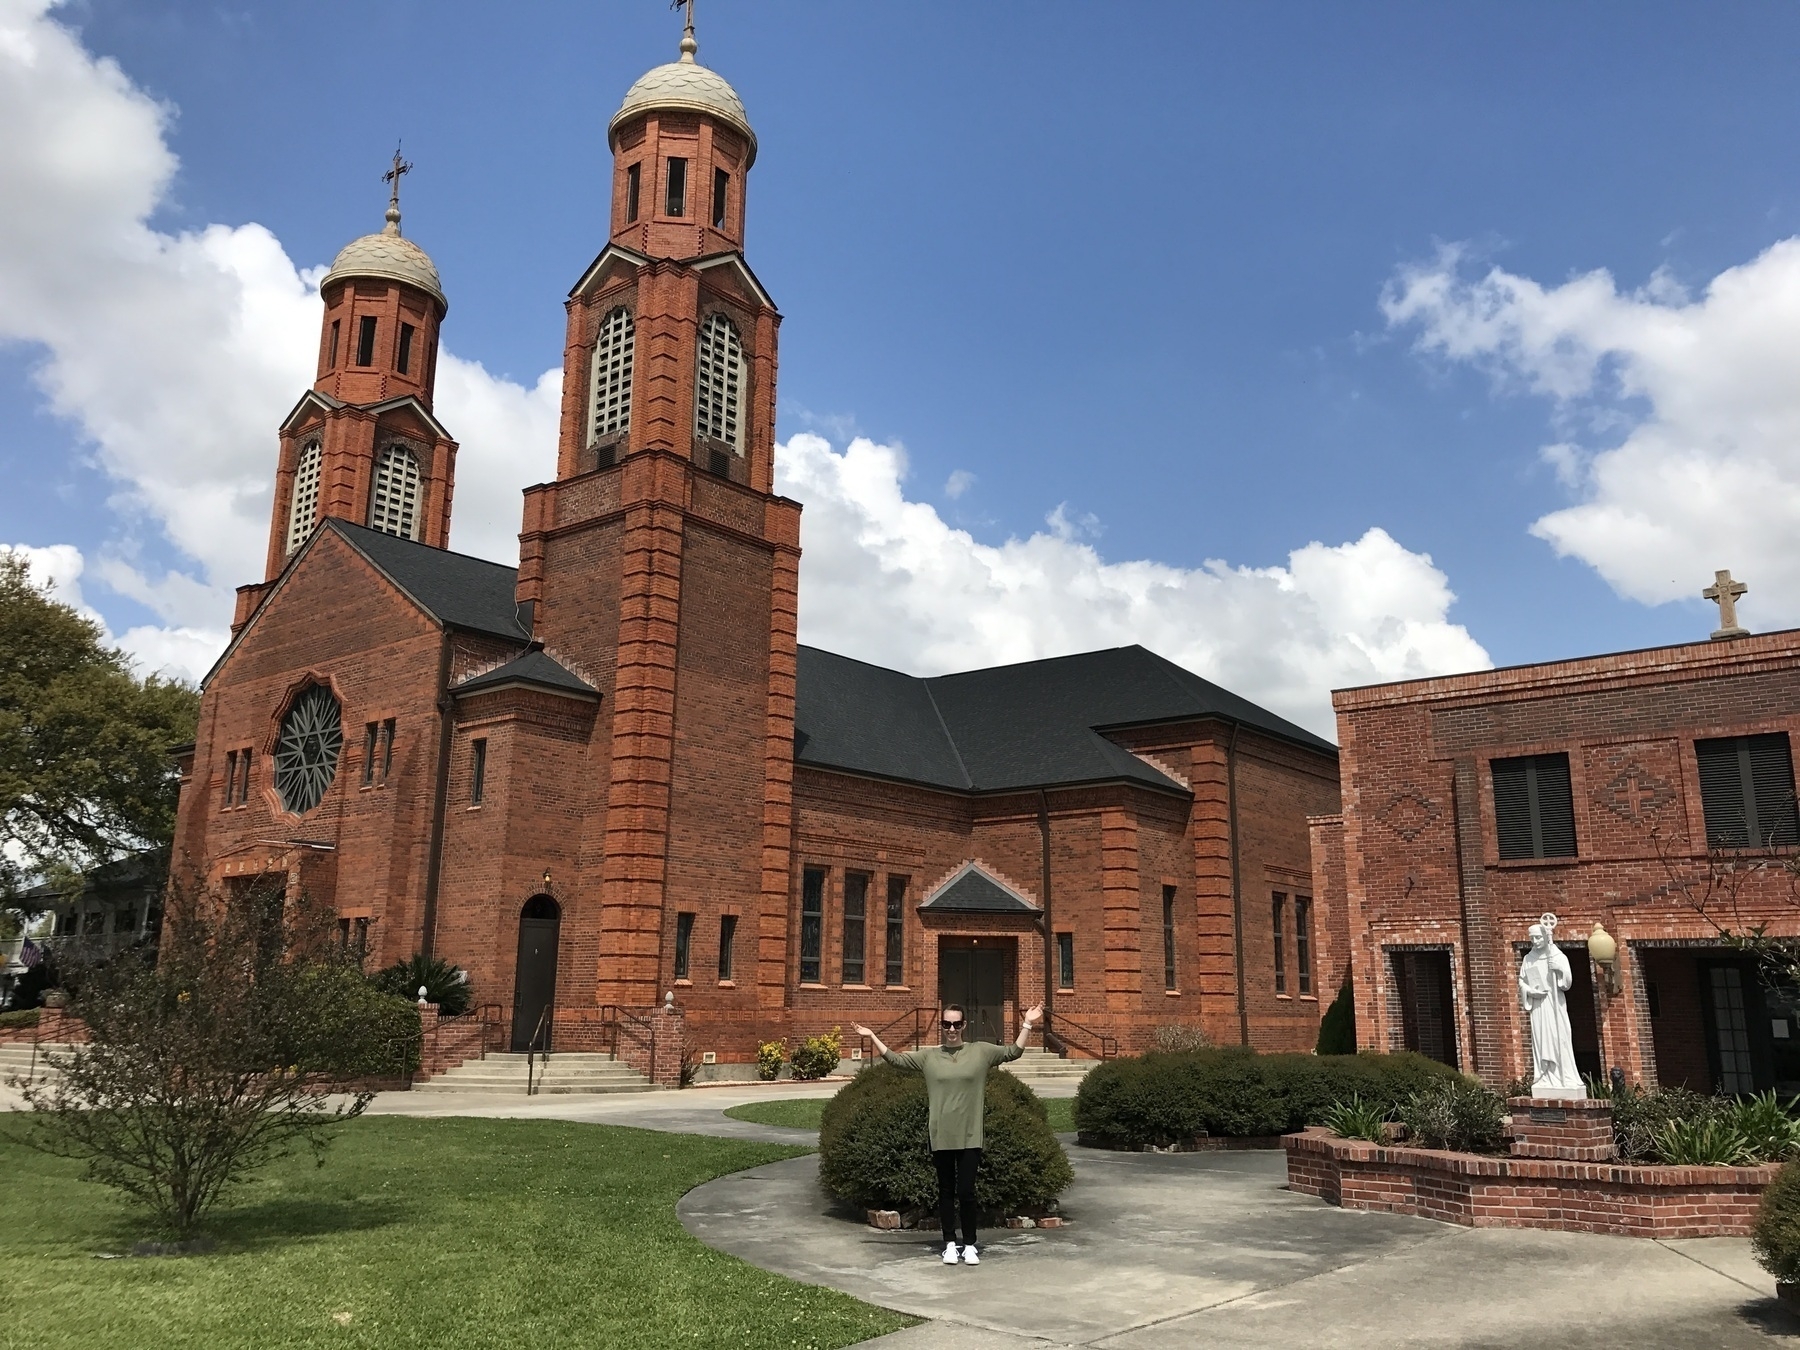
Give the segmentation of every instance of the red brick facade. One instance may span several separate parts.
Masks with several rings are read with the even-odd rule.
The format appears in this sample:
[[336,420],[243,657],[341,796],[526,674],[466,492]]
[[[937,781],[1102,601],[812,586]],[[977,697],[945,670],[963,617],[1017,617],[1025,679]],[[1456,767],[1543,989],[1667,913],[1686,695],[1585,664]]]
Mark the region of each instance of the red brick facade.
[[[233,644],[208,680],[176,849],[183,865],[205,878],[280,873],[367,923],[375,963],[428,951],[462,965],[515,1044],[516,969],[533,913],[553,928],[555,1045],[607,1049],[654,1024],[659,1080],[680,1069],[673,1042],[746,1066],[760,1041],[894,1020],[936,1000],[942,953],[1000,950],[1006,1029],[1022,1007],[1048,998],[1075,1053],[1136,1048],[1157,1024],[1198,1022],[1219,1042],[1308,1050],[1344,962],[1341,926],[1315,894],[1306,818],[1338,809],[1336,756],[1218,715],[1105,733],[1162,775],[1155,789],[1122,778],[984,795],[795,763],[800,504],[773,495],[778,313],[742,258],[744,179],[755,150],[733,118],[650,104],[614,120],[615,192],[611,238],[569,298],[557,479],[525,490],[517,583],[501,618],[476,621],[414,589],[349,530],[320,527],[290,556],[286,543],[298,447],[321,434],[328,451],[318,519],[371,524],[367,468],[384,435],[406,436],[423,469],[420,545],[442,550],[448,537],[455,445],[432,419],[430,366],[409,386],[354,387],[322,357],[319,386],[283,427],[267,582],[244,589]],[[286,810],[269,768],[286,708],[313,685],[328,687],[342,710],[344,748],[324,799],[301,814]],[[327,289],[326,324],[413,315],[434,360],[440,311],[415,286],[351,278]],[[700,434],[701,343],[724,318],[736,336],[732,432]],[[1024,901],[1011,913],[933,913],[919,902],[972,859]],[[626,322],[632,333],[628,418],[606,430],[595,410],[595,347]],[[818,977],[801,980],[803,879],[808,868],[825,870]],[[846,876],[866,887],[862,972],[844,958]],[[667,213],[669,158],[684,159],[692,188],[687,217]],[[561,680],[508,679],[509,662],[536,652]],[[901,951],[890,973],[888,897],[899,898]],[[1287,916],[1279,991],[1272,922],[1277,896]],[[1057,934],[1071,934],[1072,980],[1063,981]],[[715,224],[707,195],[721,182],[729,195]],[[635,221],[625,200],[635,167],[641,200]],[[1311,947],[1303,961],[1296,924],[1304,913]],[[716,350],[706,379],[724,379]]]

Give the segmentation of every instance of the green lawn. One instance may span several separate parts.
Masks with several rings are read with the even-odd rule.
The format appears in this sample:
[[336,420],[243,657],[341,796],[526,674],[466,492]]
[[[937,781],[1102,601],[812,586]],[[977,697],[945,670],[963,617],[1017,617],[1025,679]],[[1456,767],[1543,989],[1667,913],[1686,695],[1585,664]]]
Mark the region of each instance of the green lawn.
[[78,1166],[0,1140],[0,1350],[126,1347],[517,1347],[522,1350],[574,1347],[839,1347],[911,1324],[911,1320],[842,1295],[779,1278],[702,1246],[680,1227],[674,1207],[681,1194],[712,1177],[795,1155],[800,1149],[570,1122],[381,1119],[358,1120],[344,1129],[321,1171],[305,1156],[277,1163],[209,1224],[220,1250],[208,1257],[96,1260],[154,1233],[109,1190],[78,1180]]
[[[815,1130],[819,1128],[823,1111],[829,1100],[825,1098],[782,1099],[751,1103],[727,1109],[724,1114],[736,1119],[761,1124]],[[1074,1098],[1043,1099],[1049,1122],[1054,1132],[1069,1132],[1074,1130],[1072,1114]]]

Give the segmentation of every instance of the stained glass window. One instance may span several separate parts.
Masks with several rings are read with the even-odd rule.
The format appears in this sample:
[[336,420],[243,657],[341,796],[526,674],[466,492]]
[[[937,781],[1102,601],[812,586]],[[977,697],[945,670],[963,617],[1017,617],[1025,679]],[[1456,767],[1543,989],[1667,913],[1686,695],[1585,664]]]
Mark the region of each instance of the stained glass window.
[[275,785],[286,810],[300,815],[316,807],[333,780],[343,742],[340,705],[329,689],[315,684],[300,693],[282,721],[275,753]]

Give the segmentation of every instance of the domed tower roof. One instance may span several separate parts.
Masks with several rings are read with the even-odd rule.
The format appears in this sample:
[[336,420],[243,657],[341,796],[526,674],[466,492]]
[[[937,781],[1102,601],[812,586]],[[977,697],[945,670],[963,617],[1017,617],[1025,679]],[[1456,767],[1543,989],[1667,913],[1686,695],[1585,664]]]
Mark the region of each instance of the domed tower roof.
[[715,117],[745,136],[748,146],[745,168],[754,163],[757,142],[742,101],[731,85],[715,72],[695,61],[697,46],[691,26],[682,39],[680,60],[652,68],[631,86],[609,125],[609,140],[616,151],[618,130],[626,121],[645,112],[664,109],[697,112]]
[[422,248],[401,235],[397,174],[406,170],[398,167],[393,178],[394,187],[383,230],[354,240],[341,250],[321,283],[321,291],[339,281],[360,277],[397,281],[425,291],[447,312],[447,303],[435,264]]

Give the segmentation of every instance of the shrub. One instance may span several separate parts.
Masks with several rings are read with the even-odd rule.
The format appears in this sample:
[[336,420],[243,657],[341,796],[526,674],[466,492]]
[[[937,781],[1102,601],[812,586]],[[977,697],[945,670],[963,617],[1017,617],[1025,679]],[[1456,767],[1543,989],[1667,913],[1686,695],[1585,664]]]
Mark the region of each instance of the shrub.
[[1669,1121],[1655,1135],[1656,1154],[1662,1162],[1673,1165],[1732,1166],[1748,1163],[1754,1160],[1747,1140],[1731,1121],[1721,1116],[1707,1118]]
[[1355,1095],[1346,1102],[1340,1102],[1328,1109],[1321,1123],[1343,1138],[1365,1140],[1379,1143],[1385,1140],[1384,1126],[1387,1120],[1387,1113],[1375,1104],[1364,1102],[1360,1095]]
[[1348,975],[1321,1021],[1315,1051],[1318,1056],[1352,1055],[1357,1052],[1356,1029],[1352,982]]
[[440,959],[416,954],[409,959],[384,968],[371,977],[371,982],[384,992],[415,1003],[420,987],[425,988],[427,1001],[437,1005],[442,1016],[453,1017],[467,1012],[473,1003],[473,992],[466,971]]
[[0,1028],[26,1028],[38,1026],[41,1016],[41,1011],[38,1007],[0,1013]]
[[799,1080],[814,1080],[826,1077],[838,1068],[842,1054],[840,1029],[834,1028],[830,1033],[806,1038],[793,1053],[791,1060],[794,1077]]
[[1800,1155],[1800,1123],[1791,1113],[1800,1099],[1792,1099],[1784,1106],[1774,1092],[1770,1091],[1739,1101],[1732,1112],[1731,1124],[1744,1138],[1752,1160],[1759,1162],[1785,1162]]
[[1421,1147],[1475,1153],[1504,1152],[1508,1145],[1506,1104],[1500,1095],[1475,1080],[1459,1077],[1422,1090],[1400,1106],[1396,1114],[1414,1144]]
[[[921,1212],[936,1206],[937,1182],[929,1145],[927,1092],[922,1074],[878,1062],[860,1072],[825,1108],[820,1129],[820,1178],[828,1193],[856,1207]],[[978,1205],[990,1217],[1042,1211],[1074,1180],[1072,1170],[1048,1123],[1043,1105],[1029,1088],[1010,1074],[995,1072],[988,1075],[984,1107],[984,1153],[976,1187]]]
[[1789,1162],[1762,1196],[1757,1220],[1751,1234],[1752,1248],[1759,1263],[1781,1283],[1800,1282],[1800,1162]]
[[1333,1106],[1356,1097],[1386,1115],[1432,1083],[1462,1078],[1453,1069],[1415,1054],[1365,1054],[1323,1057],[1300,1054],[1263,1055],[1236,1047],[1183,1054],[1150,1053],[1106,1062],[1088,1073],[1079,1090],[1074,1111],[1076,1128],[1087,1141],[1115,1148],[1176,1145],[1203,1135],[1245,1137],[1278,1135],[1323,1122]]
[[1210,1048],[1210,1041],[1202,1028],[1195,1025],[1175,1023],[1156,1027],[1152,1032],[1150,1047],[1153,1051],[1167,1053],[1186,1053]]
[[758,1043],[756,1063],[757,1075],[761,1081],[773,1081],[778,1078],[782,1066],[785,1061],[785,1041],[767,1041]]
[[1670,1124],[1681,1122],[1696,1123],[1716,1118],[1733,1109],[1730,1102],[1705,1096],[1684,1087],[1646,1089],[1628,1086],[1612,1097],[1615,1152],[1621,1160],[1641,1163],[1661,1160],[1659,1139]]

